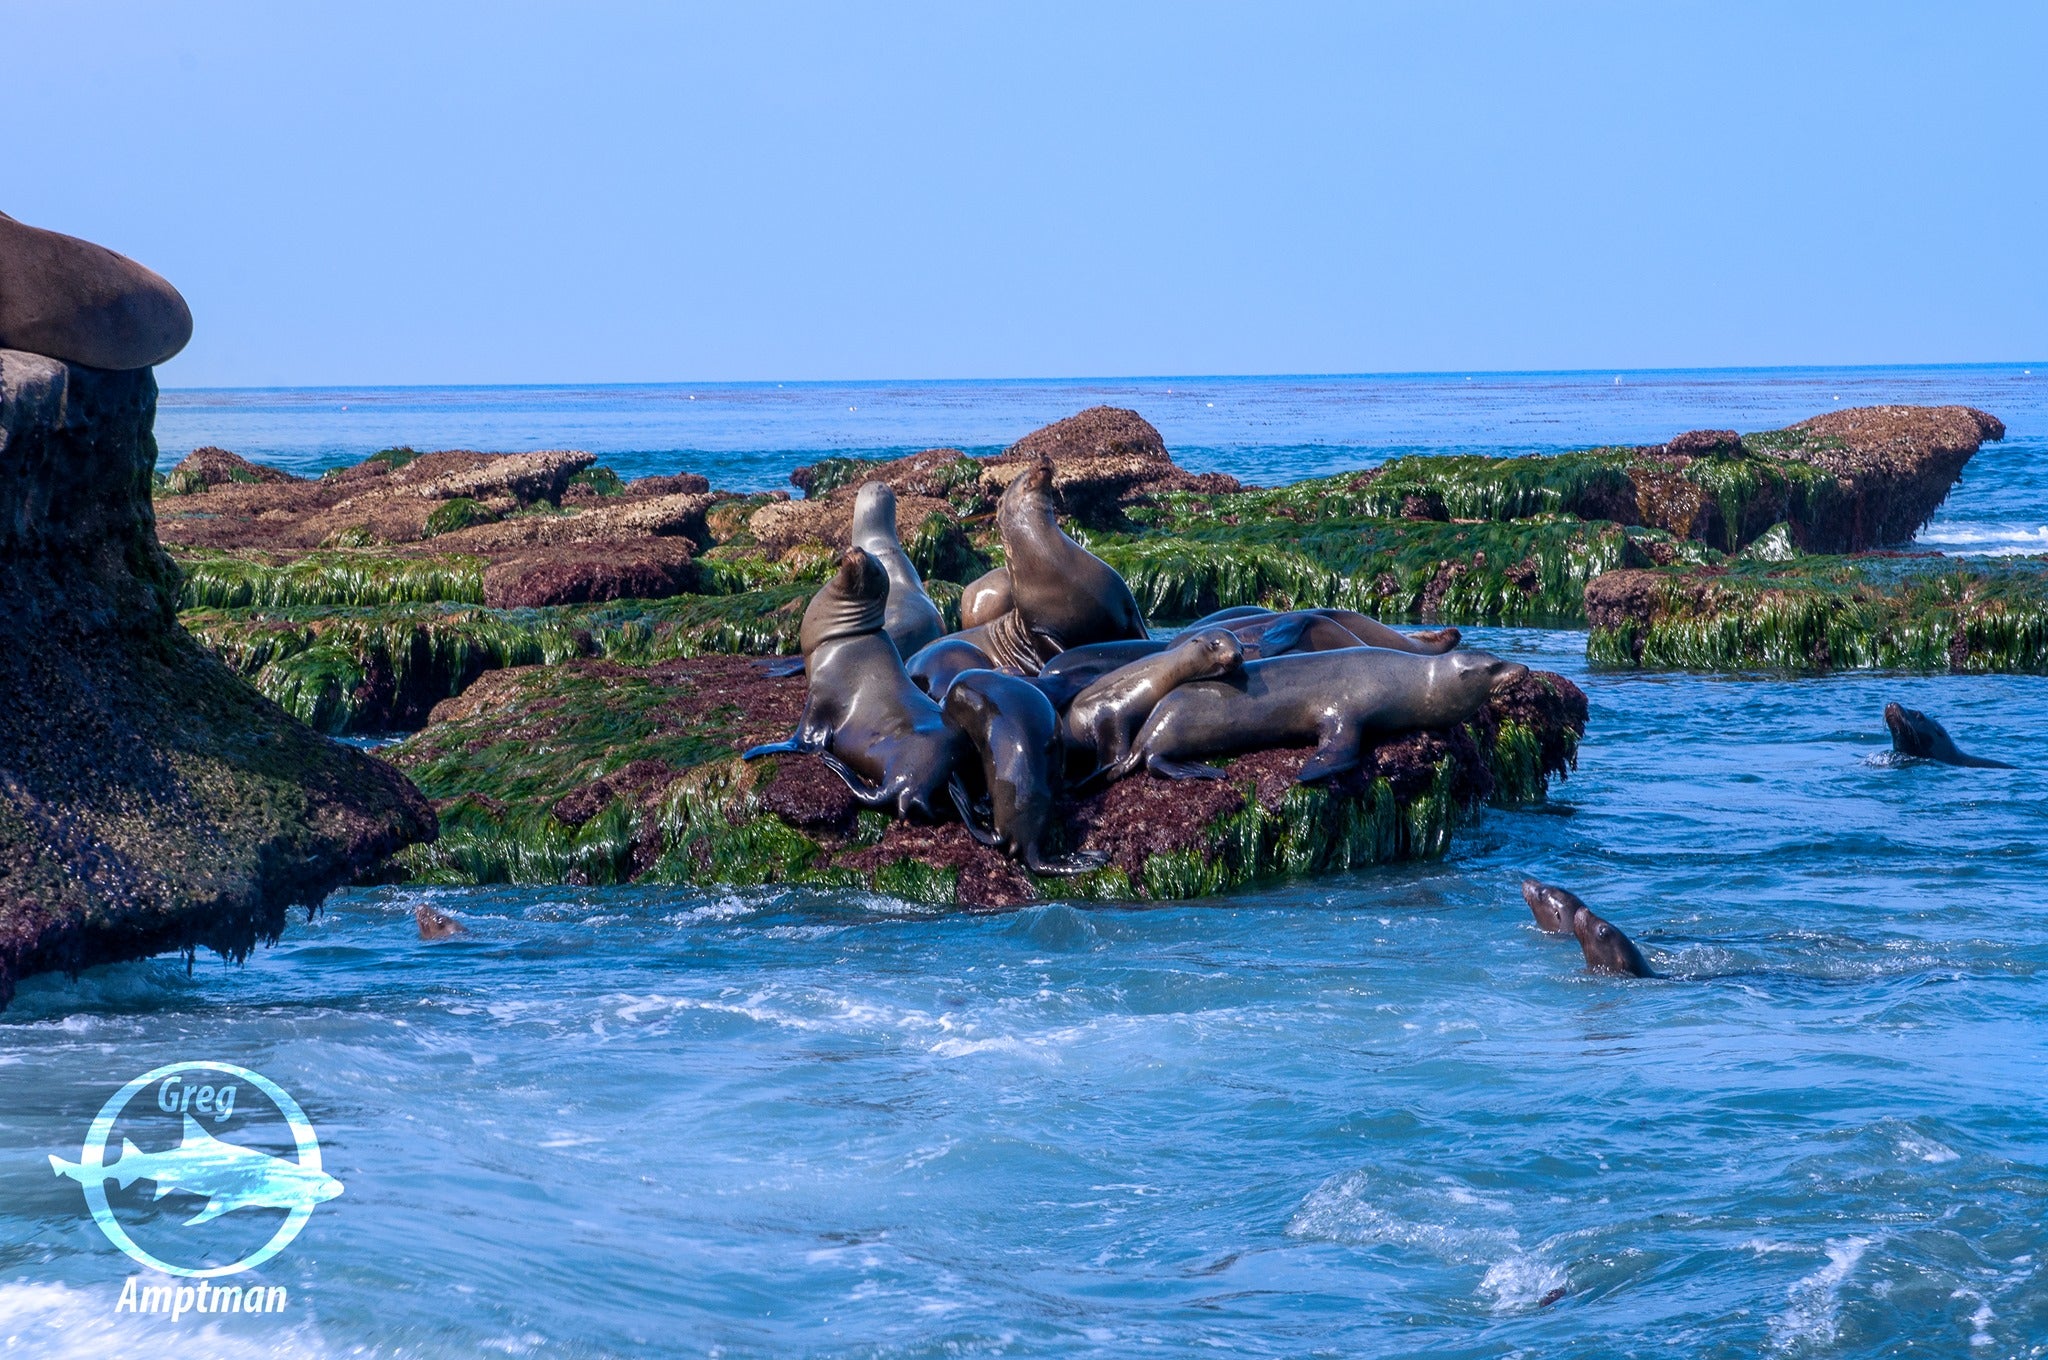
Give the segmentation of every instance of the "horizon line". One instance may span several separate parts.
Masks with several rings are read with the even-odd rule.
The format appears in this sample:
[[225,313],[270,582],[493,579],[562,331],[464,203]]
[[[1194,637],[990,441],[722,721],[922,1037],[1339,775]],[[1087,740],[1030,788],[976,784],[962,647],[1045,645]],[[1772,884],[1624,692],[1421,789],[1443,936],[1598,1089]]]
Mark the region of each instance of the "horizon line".
[[1595,375],[1755,374],[1805,371],[1868,372],[2018,368],[2028,377],[2032,367],[2048,367],[2048,360],[1844,364],[1822,363],[1749,365],[1500,369],[1469,368],[1340,372],[1089,375],[1019,377],[740,379],[672,379],[617,382],[546,381],[536,382],[229,384],[202,386],[159,386],[160,393],[319,391],[343,392],[441,390],[514,391],[522,390],[676,388],[917,386],[1013,384],[1135,384],[1139,383],[1318,380],[1537,377],[1571,377]]

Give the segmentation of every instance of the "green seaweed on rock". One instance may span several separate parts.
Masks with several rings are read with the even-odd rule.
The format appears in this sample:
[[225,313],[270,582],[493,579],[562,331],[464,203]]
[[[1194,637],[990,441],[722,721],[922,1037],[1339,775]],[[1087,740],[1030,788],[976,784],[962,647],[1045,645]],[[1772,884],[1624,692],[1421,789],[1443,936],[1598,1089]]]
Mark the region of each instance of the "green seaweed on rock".
[[235,609],[255,606],[278,607],[369,606],[415,602],[482,603],[485,558],[454,554],[422,557],[323,551],[281,560],[271,554],[177,548],[171,555],[181,574],[180,609]]

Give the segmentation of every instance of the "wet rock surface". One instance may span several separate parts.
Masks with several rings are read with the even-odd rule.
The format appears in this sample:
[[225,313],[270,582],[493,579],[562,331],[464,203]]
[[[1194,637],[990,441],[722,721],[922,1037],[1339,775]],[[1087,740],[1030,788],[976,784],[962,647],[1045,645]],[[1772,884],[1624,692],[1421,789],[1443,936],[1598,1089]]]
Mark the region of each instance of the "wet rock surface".
[[434,815],[415,789],[390,766],[320,737],[253,691],[181,629],[175,617],[178,577],[155,540],[149,497],[156,387],[149,371],[107,372],[0,350],[0,555],[9,583],[0,606],[0,789],[0,1002],[22,976],[205,946],[236,958],[280,930],[288,905],[315,902],[404,845],[434,835]]

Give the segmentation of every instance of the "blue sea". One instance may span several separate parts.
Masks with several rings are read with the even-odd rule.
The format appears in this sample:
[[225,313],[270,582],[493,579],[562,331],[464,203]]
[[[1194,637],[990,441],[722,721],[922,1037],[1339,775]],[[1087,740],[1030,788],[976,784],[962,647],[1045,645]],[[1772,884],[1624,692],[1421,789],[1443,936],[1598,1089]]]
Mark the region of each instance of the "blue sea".
[[[1582,632],[1472,628],[1471,642],[1574,677],[1592,700],[1578,771],[1537,811],[1485,813],[1445,859],[1157,908],[1046,904],[991,916],[937,912],[871,894],[765,889],[378,889],[343,892],[243,965],[175,957],[29,981],[0,1020],[0,1355],[49,1356],[1972,1356],[2048,1355],[2048,750],[2048,678],[1855,674],[1810,679],[1589,672]],[[1968,402],[2006,420],[1919,543],[1950,552],[2048,552],[2048,366],[903,384],[165,392],[157,428],[167,463],[203,443],[310,472],[386,447],[589,448],[628,474],[698,470],[731,487],[771,487],[818,455],[1000,445],[1097,401],[1141,410],[1186,464],[1268,484],[1415,451],[1530,451],[1662,439],[1691,427],[1769,428],[1843,404]],[[50,1156],[76,1161],[93,1117],[124,1082],[175,1062],[233,1063],[287,1090],[316,1130],[325,1170],[344,1186],[276,1257],[226,1283],[285,1287],[289,1305],[264,1315],[126,1312],[117,1300],[140,1268],[112,1248]],[[1663,978],[1590,977],[1575,946],[1540,936],[1516,892],[1524,873],[1566,884],[1635,937]],[[2019,768],[1959,769],[1892,760],[1880,710],[1892,698],[1940,717],[1964,747]],[[182,1193],[152,1207],[146,1182],[116,1203],[146,1246],[283,1212],[255,1207],[182,1229],[205,1201]],[[411,916],[425,902],[467,924],[466,937],[424,946]]]

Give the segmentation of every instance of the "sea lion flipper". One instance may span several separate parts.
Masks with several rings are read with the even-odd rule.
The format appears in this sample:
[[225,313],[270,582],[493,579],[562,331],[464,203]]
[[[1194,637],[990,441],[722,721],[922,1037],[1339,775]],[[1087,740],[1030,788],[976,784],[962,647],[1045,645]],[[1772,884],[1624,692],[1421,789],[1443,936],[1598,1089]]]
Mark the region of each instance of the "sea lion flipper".
[[1255,644],[1257,656],[1281,655],[1293,649],[1302,639],[1304,633],[1317,616],[1305,613],[1296,613],[1286,618],[1261,634]]
[[1226,777],[1224,771],[1215,766],[1197,762],[1175,760],[1157,755],[1151,755],[1145,761],[1146,767],[1150,773],[1167,779],[1222,779]]
[[1357,767],[1361,759],[1360,735],[1355,731],[1340,728],[1327,736],[1303,765],[1297,776],[1297,782],[1310,783],[1324,780]]
[[805,673],[806,667],[803,657],[779,658],[756,663],[761,675],[770,678],[787,678]]
[[882,785],[870,783],[828,751],[819,750],[814,753],[842,779],[857,800],[869,808],[882,807],[891,797]]
[[1051,876],[1073,876],[1101,868],[1109,862],[1110,856],[1105,850],[1085,849],[1054,857],[1042,857],[1034,849],[1026,854],[1025,867],[1033,873]]
[[772,754],[799,753],[806,750],[796,735],[779,742],[767,743],[749,748],[742,753],[742,759],[748,761]]
[[983,846],[994,848],[997,844],[997,838],[992,831],[984,828],[978,823],[976,806],[957,772],[949,779],[948,788],[963,825],[971,837]]

